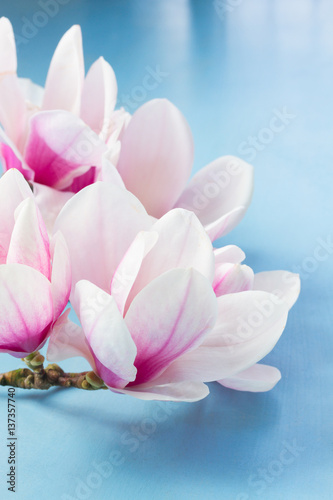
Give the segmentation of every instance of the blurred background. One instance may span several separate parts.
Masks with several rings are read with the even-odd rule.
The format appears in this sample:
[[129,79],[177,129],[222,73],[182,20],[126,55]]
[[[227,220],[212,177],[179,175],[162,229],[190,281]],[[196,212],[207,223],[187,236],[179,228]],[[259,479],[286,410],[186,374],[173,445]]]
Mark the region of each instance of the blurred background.
[[[303,286],[300,299],[291,312],[287,327],[277,346],[265,361],[281,369],[282,380],[271,393],[251,394],[232,391],[210,383],[211,396],[196,404],[146,403],[107,393],[95,394],[56,390],[47,395],[17,391],[19,427],[19,470],[17,499],[27,499],[28,486],[47,499],[182,500],[314,499],[331,500],[333,488],[332,384],[333,380],[332,282],[333,150],[333,1],[324,0],[0,0],[0,14],[9,18],[13,24],[18,48],[19,74],[43,86],[54,49],[64,32],[75,23],[82,26],[86,69],[101,55],[114,67],[119,87],[118,104],[132,113],[143,103],[155,97],[166,97],[178,106],[189,122],[195,141],[195,172],[220,155],[235,154],[255,166],[255,190],[252,204],[242,223],[217,245],[233,243],[242,247],[247,255],[246,263],[256,270],[285,269],[300,273]],[[3,442],[0,446],[0,498],[6,498],[6,451]],[[5,425],[6,393],[0,390],[0,428]],[[16,368],[15,360],[3,355],[0,361],[2,371]],[[63,366],[74,371],[80,362],[71,361]],[[152,75],[155,85],[146,86],[146,74]]]

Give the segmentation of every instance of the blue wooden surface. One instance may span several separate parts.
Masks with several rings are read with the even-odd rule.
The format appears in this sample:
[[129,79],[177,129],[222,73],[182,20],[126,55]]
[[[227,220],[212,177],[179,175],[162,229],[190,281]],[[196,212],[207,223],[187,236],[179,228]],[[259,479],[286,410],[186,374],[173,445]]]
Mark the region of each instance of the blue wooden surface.
[[[62,0],[54,17],[48,16],[46,26],[36,28],[43,1],[1,0],[1,14],[11,18],[18,39],[19,73],[43,85],[51,56],[61,34],[75,22],[82,25],[87,68],[101,54],[114,66],[119,84],[119,104],[126,104],[132,113],[143,101],[159,96],[169,98],[183,111],[193,131],[196,148],[195,171],[221,154],[235,154],[255,164],[256,178],[254,200],[245,219],[236,230],[222,242],[239,244],[247,254],[247,263],[257,271],[268,269],[287,269],[301,272],[302,291],[280,342],[266,360],[281,370],[283,378],[272,392],[263,394],[240,393],[210,384],[211,396],[195,404],[143,402],[105,392],[90,393],[54,390],[48,394],[17,391],[18,429],[18,491],[15,498],[22,500],[36,496],[53,500],[88,499],[137,500],[244,500],[261,498],[265,500],[330,500],[333,496],[333,404],[332,393],[333,371],[333,272],[331,247],[333,206],[333,117],[332,92],[333,66],[333,3],[329,0],[222,0],[218,2],[175,0],[114,1]],[[0,497],[13,498],[6,490],[6,390],[0,390]],[[282,131],[272,133],[263,130],[271,127],[273,115],[284,112],[288,114]],[[163,74],[152,91],[144,87],[146,72],[157,69]],[[16,367],[18,361],[1,354],[0,363],[1,371]],[[85,367],[80,361],[68,361],[62,365],[73,370]],[[28,21],[34,23],[35,29],[28,29]],[[323,259],[316,258],[319,246]]]

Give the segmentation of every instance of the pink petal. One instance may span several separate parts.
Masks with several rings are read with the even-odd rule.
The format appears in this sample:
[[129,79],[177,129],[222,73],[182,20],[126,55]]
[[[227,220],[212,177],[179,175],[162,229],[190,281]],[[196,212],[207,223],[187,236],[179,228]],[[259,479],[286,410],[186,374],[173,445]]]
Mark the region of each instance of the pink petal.
[[249,368],[259,361],[271,351],[280,337],[286,325],[288,309],[286,304],[278,302],[275,296],[265,292],[249,291],[221,296],[217,299],[218,305],[218,318],[214,328],[205,338],[202,344],[192,352],[185,354],[170,365],[167,370],[154,380],[155,384],[173,383],[187,380],[209,382],[232,377],[236,374]]
[[95,363],[87,342],[82,328],[68,319],[68,316],[71,310],[67,309],[60,317],[53,326],[49,341],[47,353],[47,359],[52,362],[59,362],[72,357],[84,357],[91,366],[94,371],[96,370]]
[[242,391],[257,392],[265,392],[270,390],[278,383],[281,378],[281,373],[277,368],[261,364],[256,364],[251,367],[237,374],[232,377],[217,381],[222,385],[231,389]]
[[63,234],[67,243],[71,258],[73,285],[81,279],[87,279],[109,293],[113,275],[128,248],[140,230],[149,230],[151,226],[151,221],[140,202],[130,192],[106,182],[98,182],[86,188],[73,197],[65,206],[56,221],[54,231],[60,230]]
[[41,184],[33,183],[33,191],[35,200],[41,213],[47,229],[50,236],[53,231],[53,227],[56,219],[62,209],[68,200],[69,201],[74,195],[74,193],[68,192],[63,192]]
[[189,402],[196,402],[206,397],[209,393],[209,389],[205,384],[198,382],[182,382],[180,383],[168,384],[157,386],[152,386],[146,387],[146,385],[141,386],[137,386],[116,391],[142,400],[176,401]]
[[136,347],[124,321],[113,298],[108,294],[88,281],[83,280],[77,283],[75,291],[75,307],[84,331],[88,343],[94,357],[97,371],[99,375],[108,386],[118,388],[123,388],[130,381],[134,381],[136,374],[136,369],[133,364],[136,356]]
[[251,268],[245,265],[235,264],[227,264],[220,264],[217,266],[213,283],[213,288],[217,297],[230,293],[233,293],[251,290],[253,287],[254,274]]
[[87,127],[84,122],[72,114],[65,111],[39,112],[32,117],[30,124],[30,133],[25,152],[25,160],[35,173],[35,182],[44,184],[59,190],[63,190],[69,187],[75,178],[89,171],[92,166],[102,168],[102,156],[106,149],[105,145],[98,136]]
[[63,236],[59,231],[54,236],[51,243],[52,251],[51,250],[52,262],[51,286],[53,302],[54,315],[54,319],[56,321],[66,306],[67,305],[71,289],[71,279],[70,258],[67,246]]
[[16,209],[24,199],[33,197],[30,187],[23,177],[17,170],[11,169],[2,176],[0,180],[0,211],[1,215],[0,220],[0,264],[4,264],[6,261],[11,237],[15,222],[14,214]]
[[14,168],[20,171],[24,176],[29,181],[33,180],[34,176],[34,172],[28,167],[23,159],[21,154],[15,145],[0,127],[0,158],[4,171],[7,171]]
[[273,294],[280,298],[281,302],[285,302],[289,309],[295,304],[300,292],[300,279],[298,274],[291,273],[287,271],[270,271],[268,272],[263,272],[255,274],[254,279],[254,290],[262,290]]
[[120,187],[125,188],[125,186],[121,177],[118,171],[110,160],[106,154],[104,154],[102,161],[102,168],[101,175],[99,180],[106,182],[112,183]]
[[220,248],[214,249],[215,263],[216,265],[221,264],[227,263],[238,264],[242,262],[246,257],[244,252],[238,247],[234,245],[228,245]]
[[208,165],[197,173],[192,179],[183,193],[175,204],[175,206],[184,208],[194,211],[206,229],[212,240],[216,239],[226,234],[230,231],[238,224],[245,213],[250,203],[253,189],[253,168],[241,159],[231,156],[226,156],[218,159]]
[[50,284],[46,277],[32,268],[19,264],[0,265],[0,352],[9,352],[16,357],[22,357],[38,349],[44,342],[48,335],[53,316],[52,302]]
[[50,255],[49,242],[44,223],[35,202],[32,198],[28,198],[20,204],[15,213],[15,223],[11,237],[6,263],[11,264],[17,263],[26,265],[35,269],[49,279],[50,277]]
[[8,74],[0,76],[0,122],[6,133],[6,134],[19,150],[23,151],[24,130],[26,125],[26,106],[24,97],[19,84],[19,81],[16,74]]
[[68,319],[68,316],[71,310],[67,309],[54,324],[52,329],[47,352],[47,359],[52,362],[57,362],[65,360],[63,359],[73,358],[78,356],[86,359],[94,371],[96,370],[95,362],[84,333],[83,329]]
[[195,269],[205,276],[212,283],[214,276],[214,256],[211,243],[204,229],[194,214],[185,210],[179,209],[174,209],[166,214],[151,227],[152,231],[156,231],[159,236],[158,241],[154,247],[145,258],[143,262],[139,273],[129,297],[128,306],[137,293],[154,279],[167,271],[176,268],[191,268]]
[[76,25],[71,28],[64,34],[57,47],[53,56],[48,73],[46,83],[42,109],[47,110],[58,109],[66,110],[76,114],[79,114],[84,77],[84,65],[82,43],[82,36],[80,27]]
[[98,134],[102,133],[103,138],[105,139],[111,122],[113,112],[117,98],[117,84],[115,75],[111,66],[101,56],[91,67],[87,75],[84,83],[81,106],[81,117],[93,131]]
[[138,351],[135,363],[138,373],[135,381],[135,385],[151,380],[168,367],[173,361],[186,352],[191,351],[202,342],[204,338],[214,325],[216,318],[216,299],[208,280],[194,269],[175,269],[160,276],[144,288],[134,299],[126,315],[125,320]]
[[17,68],[17,64],[16,47],[13,29],[11,24],[9,20],[5,17],[0,17],[0,45],[1,49],[0,54],[0,76],[3,74],[16,73]]
[[129,294],[140,270],[144,258],[149,253],[156,243],[158,239],[158,233],[154,231],[145,232],[141,231],[136,237],[121,261],[112,279],[111,288],[111,294],[115,300],[122,315],[124,313],[125,305]]
[[189,127],[185,119],[178,109],[166,99],[154,99],[141,106],[135,113],[123,135],[121,152],[118,164],[118,168],[127,188],[137,196],[144,205],[151,216],[160,217],[174,206],[186,183],[191,171],[193,160],[193,142]]

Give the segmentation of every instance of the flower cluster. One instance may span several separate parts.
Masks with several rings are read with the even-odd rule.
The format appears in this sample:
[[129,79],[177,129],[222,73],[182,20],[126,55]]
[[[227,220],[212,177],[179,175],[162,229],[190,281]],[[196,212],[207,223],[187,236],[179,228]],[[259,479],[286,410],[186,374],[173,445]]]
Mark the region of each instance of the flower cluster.
[[[19,357],[35,352],[49,339],[48,360],[58,361],[75,356],[85,357],[93,371],[111,391],[145,399],[196,401],[205,397],[209,391],[206,382],[217,381],[229,388],[251,391],[268,391],[281,379],[279,369],[258,363],[275,345],[284,329],[289,311],[299,295],[299,276],[283,271],[255,273],[242,263],[246,255],[233,244],[215,250],[211,242],[226,234],[241,220],[251,200],[253,181],[253,168],[240,159],[229,156],[219,158],[202,169],[189,181],[193,160],[193,142],[188,124],[178,109],[166,99],[155,99],[141,106],[132,116],[123,109],[116,110],[117,84],[112,67],[102,58],[96,60],[85,77],[80,27],[74,26],[63,36],[52,58],[44,89],[27,80],[18,78],[14,35],[10,22],[4,17],[0,22],[0,149],[4,173],[0,181],[0,351]],[[69,299],[81,325],[71,323],[65,309]]]

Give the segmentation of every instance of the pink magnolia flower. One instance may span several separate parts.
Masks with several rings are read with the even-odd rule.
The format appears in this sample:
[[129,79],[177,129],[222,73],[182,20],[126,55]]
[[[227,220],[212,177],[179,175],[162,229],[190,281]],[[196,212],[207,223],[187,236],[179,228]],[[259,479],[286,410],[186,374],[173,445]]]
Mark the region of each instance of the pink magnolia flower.
[[141,399],[154,399],[196,401],[206,396],[209,391],[205,382],[216,381],[234,389],[254,391],[270,390],[280,378],[280,372],[276,368],[256,363],[271,351],[285,328],[288,312],[299,295],[299,280],[297,275],[281,271],[254,274],[250,268],[241,264],[245,256],[238,247],[230,246],[214,251],[210,239],[195,214],[184,209],[173,209],[156,221],[149,216],[140,201],[131,193],[109,183],[96,183],[77,194],[66,204],[56,221],[55,228],[64,234],[71,255],[73,284],[71,300],[82,327],[70,323],[67,311],[56,323],[50,339],[48,359],[57,361],[74,356],[84,356],[95,371],[112,391],[128,394]]
[[28,184],[17,170],[11,169],[0,180],[0,352],[5,352],[17,357],[22,357],[42,347],[49,335],[51,327],[61,314],[68,301],[71,283],[71,277],[68,250],[63,237],[60,233],[55,234],[51,242],[49,242],[45,226],[35,202],[30,188]]
[[34,182],[34,191],[37,202],[49,227],[53,225],[54,219],[66,201],[82,188],[100,179],[123,184],[139,198],[151,216],[158,218],[177,207],[189,209],[196,214],[213,240],[229,232],[243,217],[251,200],[253,184],[253,168],[241,159],[227,156],[219,158],[202,169],[188,182],[193,164],[193,139],[187,122],[178,109],[166,99],[155,99],[141,106],[132,117],[123,110],[114,111],[117,97],[117,82],[111,66],[102,58],[94,62],[85,79],[81,32],[79,26],[73,26],[61,39],[52,59],[44,90],[28,80],[19,79],[16,74],[17,63],[13,31],[9,20],[3,17],[0,21],[0,121],[4,129],[0,134],[1,147],[0,151],[5,169],[14,167],[20,170],[27,179]]

